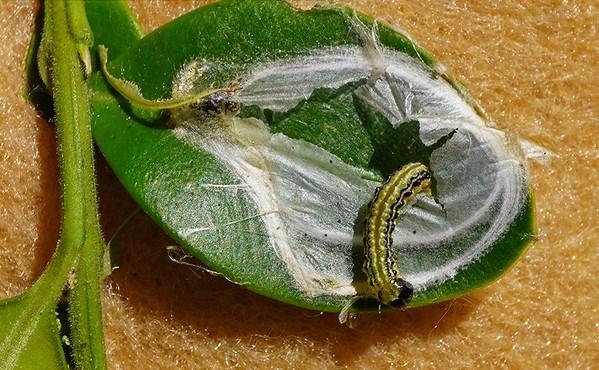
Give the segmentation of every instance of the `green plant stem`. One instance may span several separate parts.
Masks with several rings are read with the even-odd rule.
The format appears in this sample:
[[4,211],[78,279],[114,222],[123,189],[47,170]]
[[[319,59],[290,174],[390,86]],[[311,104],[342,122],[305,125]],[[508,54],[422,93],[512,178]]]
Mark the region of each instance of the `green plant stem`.
[[76,24],[88,24],[79,20],[70,20],[69,17],[85,17],[85,12],[67,12],[67,0],[46,0],[45,5],[45,25],[40,59],[51,66],[44,65],[44,70],[51,71],[49,84],[52,88],[56,117],[61,187],[63,198],[63,210],[60,241],[56,253],[47,270],[32,288],[30,294],[42,290],[47,298],[38,310],[52,310],[63,290],[65,281],[69,279],[69,319],[71,328],[74,359],[79,369],[102,369],[106,367],[103,339],[100,295],[101,263],[104,250],[98,219],[94,167],[93,144],[91,135],[89,97],[80,59],[80,42],[72,36],[79,33],[69,28]]
[[[40,48],[40,71],[47,72],[46,81],[52,86],[56,111],[56,120],[62,203],[62,215],[60,239],[55,254],[42,275],[26,293],[6,301],[2,302],[3,314],[9,322],[3,329],[3,337],[0,343],[0,356],[3,362],[3,368],[12,369],[28,362],[20,356],[28,355],[28,343],[35,339],[35,334],[45,323],[53,321],[54,311],[68,277],[76,266],[80,247],[84,244],[86,227],[85,178],[89,175],[86,170],[84,150],[91,147],[89,135],[81,132],[85,121],[89,127],[89,111],[86,87],[84,83],[77,53],[68,31],[64,3],[60,1],[45,1],[45,10],[44,36]],[[56,358],[62,357],[64,362],[64,356],[58,354]]]
[[[46,282],[45,278],[53,274],[48,273],[54,268],[58,269],[62,272],[60,276],[66,276],[75,266],[79,247],[83,244],[85,237],[85,190],[84,186],[85,171],[83,150],[87,147],[81,131],[82,126],[81,122],[89,119],[88,107],[86,103],[87,92],[80,69],[80,63],[76,52],[75,45],[69,36],[66,19],[66,13],[62,1],[51,1],[45,1],[45,11],[46,17],[54,20],[51,29],[45,28],[44,37],[50,32],[50,43],[45,46],[52,46],[50,57],[52,68],[51,82],[56,113],[56,124],[60,173],[60,180],[63,209],[61,227],[61,237],[57,251],[47,272],[40,279],[36,285]],[[60,292],[64,286],[55,284]]]
[[[91,35],[82,2],[78,2],[77,12],[72,11],[73,4],[68,1],[48,1],[55,5],[54,17],[56,21],[54,29],[56,42],[54,44],[56,56],[54,61],[57,72],[53,86],[64,86],[60,81],[68,81],[72,82],[64,90],[54,88],[55,104],[57,112],[57,124],[76,126],[79,149],[82,193],[78,200],[84,207],[83,229],[85,233],[74,275],[69,284],[69,311],[74,359],[79,369],[106,369],[102,324],[100,287],[104,245],[101,234],[97,206],[93,146],[90,115],[89,94],[83,75],[79,58],[81,54],[81,40],[71,35]],[[66,110],[69,115],[62,115],[64,121],[60,121],[60,109]],[[83,31],[73,27],[82,25]],[[65,30],[64,24],[68,24],[70,28]]]

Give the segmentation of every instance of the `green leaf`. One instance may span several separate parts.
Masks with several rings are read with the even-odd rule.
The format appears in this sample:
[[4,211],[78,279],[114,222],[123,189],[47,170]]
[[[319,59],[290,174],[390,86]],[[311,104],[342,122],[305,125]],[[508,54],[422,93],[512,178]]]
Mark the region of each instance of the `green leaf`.
[[[453,298],[490,283],[504,273],[530,244],[534,234],[532,197],[526,171],[501,132],[487,127],[475,103],[432,58],[407,37],[345,9],[325,7],[301,12],[277,0],[221,1],[184,15],[150,34],[108,64],[110,75],[135,84],[147,100],[167,99],[241,81],[241,89],[229,98],[242,106],[238,116],[227,110],[220,97],[207,98],[183,108],[171,110],[157,122],[149,122],[97,74],[89,81],[93,89],[94,138],[120,180],[145,211],[187,251],[229,279],[262,294],[303,307],[338,312],[355,296],[364,294],[363,251],[361,229],[369,201],[377,185],[405,163],[420,161],[429,165],[433,173],[434,199],[420,198],[398,219],[392,249],[397,256],[400,272],[417,287],[411,307]],[[376,301],[365,302],[360,309],[378,309]]]
[[[59,336],[59,322],[54,311],[54,305],[57,300],[55,288],[50,292],[32,288],[16,298],[0,301],[0,353],[3,355],[1,369],[31,369],[38,368],[41,364],[50,369],[68,369],[62,347],[62,343]],[[46,273],[48,277],[51,273]]]

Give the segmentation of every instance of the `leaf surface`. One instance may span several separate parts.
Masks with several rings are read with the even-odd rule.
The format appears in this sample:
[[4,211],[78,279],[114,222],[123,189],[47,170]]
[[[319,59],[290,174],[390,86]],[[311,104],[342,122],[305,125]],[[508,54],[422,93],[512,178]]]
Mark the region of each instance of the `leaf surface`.
[[[378,184],[405,163],[421,161],[433,171],[434,198],[421,197],[398,219],[392,248],[402,274],[417,287],[411,307],[450,299],[490,283],[506,271],[531,242],[534,231],[531,193],[526,170],[511,150],[506,135],[488,127],[470,97],[426,53],[405,36],[345,9],[327,8],[299,11],[280,1],[249,0],[245,1],[222,1],[186,14],[148,35],[107,65],[112,75],[135,84],[146,99],[154,100],[191,95],[206,88],[219,88],[238,80],[243,88],[225,99],[241,104],[240,114],[213,114],[224,100],[219,98],[164,113],[159,119],[130,103],[110,89],[101,75],[92,77],[94,126],[94,137],[114,171],[142,208],[189,253],[231,280],[267,296],[312,309],[340,311],[350,298],[364,293],[362,231],[367,206]],[[377,309],[374,303],[364,308]]]

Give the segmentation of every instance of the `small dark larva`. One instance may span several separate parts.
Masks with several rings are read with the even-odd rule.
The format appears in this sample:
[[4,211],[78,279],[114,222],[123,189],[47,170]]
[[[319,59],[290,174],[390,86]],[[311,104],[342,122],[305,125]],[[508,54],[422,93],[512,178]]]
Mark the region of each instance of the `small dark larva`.
[[221,114],[228,114],[233,115],[237,114],[240,108],[239,103],[230,99],[231,93],[227,92],[218,92],[192,105],[192,107],[206,113],[214,115]]
[[382,304],[397,307],[405,306],[411,299],[413,292],[413,286],[401,277],[397,265],[396,257],[392,255],[391,246],[393,242],[392,236],[395,226],[395,221],[404,208],[418,193],[423,192],[430,195],[430,186],[431,176],[427,167],[420,163],[409,163],[391,175],[385,183],[378,187],[372,200],[369,205],[365,226],[364,238],[365,258],[363,269],[366,275],[373,294]]
[[242,79],[237,79],[230,83],[226,90],[214,93],[192,104],[193,108],[212,115],[224,114],[235,115],[240,112],[240,103],[234,100],[233,100],[235,93],[241,89],[242,85]]

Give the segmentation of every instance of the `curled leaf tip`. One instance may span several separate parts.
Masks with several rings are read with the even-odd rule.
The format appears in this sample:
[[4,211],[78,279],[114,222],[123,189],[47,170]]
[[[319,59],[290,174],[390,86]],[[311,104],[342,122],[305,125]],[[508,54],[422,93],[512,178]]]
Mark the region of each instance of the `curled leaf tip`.
[[108,71],[107,62],[108,49],[103,45],[99,45],[98,50],[101,64],[101,68],[104,75],[109,84],[121,95],[132,103],[141,107],[152,110],[158,110],[173,109],[194,104],[216,93],[230,93],[240,88],[236,86],[230,86],[225,88],[207,89],[200,91],[196,93],[181,97],[175,97],[167,99],[161,99],[153,100],[147,99],[143,96],[139,87],[135,83],[115,77]]

